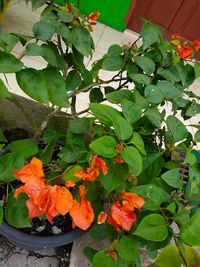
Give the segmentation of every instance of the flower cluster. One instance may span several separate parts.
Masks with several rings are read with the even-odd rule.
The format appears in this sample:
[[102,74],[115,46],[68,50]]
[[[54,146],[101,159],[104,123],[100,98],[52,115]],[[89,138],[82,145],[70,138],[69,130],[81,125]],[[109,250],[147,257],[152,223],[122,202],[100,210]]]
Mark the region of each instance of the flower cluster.
[[121,196],[121,203],[117,201],[113,203],[110,209],[110,213],[108,215],[104,212],[101,212],[98,217],[98,224],[104,223],[107,219],[107,223],[112,225],[119,233],[124,229],[124,230],[129,231],[136,220],[137,217],[133,209],[137,209],[139,212],[144,203],[145,203],[143,199],[141,197],[134,193],[128,192],[124,192],[126,191],[122,189],[120,192]]
[[73,227],[77,226],[84,230],[85,230],[90,226],[93,221],[94,217],[94,213],[90,203],[85,197],[87,191],[83,185],[79,186],[79,192],[80,202],[74,199],[71,193],[67,187],[74,186],[73,184],[66,180],[65,186],[46,184],[42,164],[40,160],[34,157],[29,164],[25,165],[22,169],[14,172],[15,177],[22,182],[26,184],[16,189],[14,196],[18,198],[19,194],[23,193],[27,194],[29,198],[26,202],[29,212],[29,218],[37,217],[45,214],[50,223],[53,223],[53,218],[59,214],[65,215],[68,211],[73,220]]
[[190,59],[193,55],[194,52],[198,52],[200,49],[200,40],[194,40],[190,46],[188,43],[188,41],[186,41],[182,43],[178,34],[172,34],[172,39],[173,39],[172,43],[176,45],[176,50],[178,53],[178,58],[181,59]]

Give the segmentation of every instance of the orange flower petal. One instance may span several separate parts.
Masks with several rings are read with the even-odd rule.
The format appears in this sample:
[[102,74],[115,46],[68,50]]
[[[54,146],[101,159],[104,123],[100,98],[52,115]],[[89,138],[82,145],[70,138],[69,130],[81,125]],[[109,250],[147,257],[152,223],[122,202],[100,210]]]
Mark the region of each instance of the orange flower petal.
[[118,225],[111,215],[109,215],[107,221],[107,223],[111,225],[116,229],[118,233],[121,233],[123,231],[120,229],[120,225]]
[[179,60],[180,58],[185,59],[189,59],[192,55],[192,48],[190,47],[185,47],[181,48],[177,48],[179,49],[177,50],[179,54]]
[[69,190],[65,187],[59,187],[59,190],[57,192],[57,197],[55,207],[58,212],[63,215],[64,215],[69,211],[72,206],[73,202],[73,198],[72,195]]
[[179,40],[180,38],[179,34],[172,34],[172,38],[175,39]]
[[124,207],[129,210],[132,211],[134,211],[135,208],[139,210],[139,212],[142,206],[143,206],[145,202],[143,198],[134,193],[128,192],[120,192],[122,196],[123,201],[122,202]]
[[84,185],[80,185],[79,188],[79,190],[80,198],[84,196],[87,192],[87,190]]
[[98,12],[93,13],[89,14],[88,19],[91,20],[97,20],[100,15],[100,13]]
[[29,213],[28,218],[32,218],[40,216],[43,214],[44,214],[44,210],[40,209],[39,206],[34,204],[31,199],[27,199],[29,200],[26,200],[26,204],[28,208]]
[[125,230],[129,231],[131,228],[136,219],[136,214],[132,211],[124,209],[123,205],[121,205],[117,202],[116,202],[112,205],[111,210],[111,215],[115,222],[119,225]]
[[100,224],[106,223],[105,222],[108,216],[105,212],[100,212],[98,216],[97,223]]
[[92,159],[92,161],[91,168],[96,169],[100,168],[102,171],[104,175],[106,175],[108,171],[107,165],[106,165],[105,161],[100,158],[96,155],[94,155]]
[[68,188],[74,187],[76,185],[74,181],[68,180],[66,181],[65,182],[65,186]]

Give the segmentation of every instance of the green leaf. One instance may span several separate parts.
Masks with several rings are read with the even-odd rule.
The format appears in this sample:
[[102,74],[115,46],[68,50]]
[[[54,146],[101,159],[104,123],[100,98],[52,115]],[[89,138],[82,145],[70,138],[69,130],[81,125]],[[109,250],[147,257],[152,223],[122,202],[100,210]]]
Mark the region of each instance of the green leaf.
[[19,228],[31,227],[31,219],[28,218],[28,209],[26,205],[26,201],[28,198],[29,197],[25,194],[20,194],[17,200],[16,199],[14,196],[13,192],[9,194],[9,198],[5,209],[5,218],[8,223],[12,226]]
[[136,186],[131,189],[131,193],[132,192],[136,193],[142,197],[145,201],[144,209],[151,210],[155,210],[159,208],[162,203],[169,201],[169,195],[161,188],[155,185],[151,184],[146,184],[148,185],[142,185]]
[[39,150],[38,149],[37,145],[30,140],[18,140],[16,141],[10,142],[8,146],[11,152],[14,153],[19,153],[24,159],[28,159],[34,155],[38,153]]
[[135,73],[137,74],[129,74],[130,78],[135,82],[146,85],[149,85],[151,81],[151,78],[148,76],[144,74],[139,74]]
[[80,86],[82,82],[81,76],[80,75],[77,71],[73,70],[69,72],[66,79],[66,87],[67,91],[70,91],[75,89],[79,87],[80,87]]
[[178,142],[184,140],[188,135],[189,134],[186,127],[180,120],[175,117],[171,115],[167,118],[166,122],[167,126],[173,137],[174,142]]
[[121,54],[123,50],[122,50],[121,46],[120,46],[116,44],[112,45],[111,45],[108,50],[108,54],[119,55]]
[[164,217],[158,214],[151,214],[149,215],[148,215],[142,219],[134,233],[134,234],[147,240],[157,242],[162,241],[166,239],[168,235],[168,231],[165,219],[164,218]]
[[111,161],[110,160],[107,164],[109,170],[107,174],[105,175],[100,175],[100,180],[107,192],[111,192],[112,191],[118,187],[127,179],[129,171],[127,165],[125,164],[116,164]]
[[69,121],[69,129],[72,133],[79,134],[87,134],[90,127],[90,120],[91,122],[90,118],[83,117],[85,118],[79,118],[73,119]]
[[102,240],[106,239],[108,235],[108,231],[107,226],[106,224],[99,224],[101,225],[97,225],[91,226],[93,227],[89,230],[89,234],[93,239],[98,240]]
[[81,148],[78,146],[72,146],[74,147],[68,146],[66,145],[59,153],[59,157],[64,161],[68,163],[73,163],[77,161],[81,161],[85,159],[87,154],[87,151],[85,149]]
[[13,55],[6,52],[0,51],[0,73],[13,73],[17,72],[21,70],[23,66],[23,63],[14,56]]
[[41,48],[42,48],[43,57],[48,63],[48,64],[61,70],[65,68],[65,65],[63,57],[59,54],[57,46],[52,42],[48,42],[47,44],[42,44]]
[[116,148],[117,144],[114,138],[113,138],[109,136],[104,136],[95,140],[90,144],[90,148],[96,153],[104,157],[111,158],[115,157],[117,155]]
[[0,78],[0,99],[1,97],[4,98],[11,98],[11,95],[4,83]]
[[126,140],[130,138],[133,132],[132,127],[129,121],[125,119],[121,116],[119,115],[115,115],[113,118],[113,124],[114,130],[120,140]]
[[88,247],[84,247],[83,252],[83,253],[86,257],[88,260],[88,261],[92,263],[93,258],[94,256],[98,251],[92,248]]
[[189,107],[187,108],[186,112],[186,116],[192,117],[198,115],[196,114],[200,114],[200,104],[199,104],[194,101],[193,101]]
[[158,108],[154,107],[147,109],[144,114],[145,114],[150,121],[157,127],[160,128],[161,126],[161,116],[159,111]]
[[98,251],[100,252],[96,253],[92,261],[92,266],[95,267],[103,267],[101,266],[108,267],[117,267],[117,263],[112,257],[105,255],[107,254],[103,251]]
[[60,36],[64,39],[66,39],[66,40],[71,42],[71,33],[68,27],[64,23],[60,22],[61,23],[57,23],[56,26],[56,34]]
[[131,146],[126,146],[128,147],[125,147],[121,154],[122,157],[125,162],[130,166],[133,173],[133,175],[137,176],[141,173],[142,169],[142,158],[140,154],[136,148]]
[[138,257],[137,248],[135,242],[135,241],[128,237],[125,237],[125,236],[121,238],[119,242],[119,247],[118,245],[117,251],[119,255],[122,259],[124,259],[128,261],[135,261]]
[[195,133],[194,138],[195,143],[196,142],[200,142],[200,130],[199,130]]
[[154,61],[151,59],[147,57],[141,56],[138,56],[134,57],[134,60],[140,67],[145,73],[150,74],[154,72],[155,70],[155,66],[156,68]]
[[146,155],[146,153],[143,140],[140,135],[141,134],[139,134],[136,132],[134,132],[132,137],[130,141],[128,142],[134,145],[139,151],[141,154]]
[[119,114],[119,111],[115,109],[114,108],[107,105],[96,103],[91,103],[90,102],[89,107],[94,116],[95,117],[101,122],[108,126],[111,126],[113,123],[113,118],[114,116]]
[[171,266],[181,267],[181,265],[183,262],[179,252],[179,249],[174,245],[168,245],[162,250],[159,256],[156,261],[156,264],[160,267],[173,267]]
[[23,167],[24,165],[24,159],[23,155],[16,153],[8,153],[0,157],[0,181],[9,182],[15,180],[15,178],[13,174],[13,170],[19,169]]
[[136,90],[133,91],[134,100],[138,106],[139,106],[143,109],[145,109],[149,107],[149,104],[145,98]]
[[200,77],[200,62],[199,61],[195,61],[194,68],[195,73],[195,77],[196,79]]
[[182,176],[179,172],[179,169],[174,169],[170,170],[161,175],[161,178],[169,185],[175,188],[181,188],[183,187],[182,180]]
[[73,27],[71,34],[72,34],[72,43],[75,48],[83,55],[87,57],[88,57],[91,51],[91,45],[92,45],[91,41],[91,37],[89,31],[85,28],[81,26],[75,26],[77,27]]
[[3,208],[1,204],[0,206],[0,225],[2,223],[3,219]]
[[120,103],[125,99],[129,100],[133,100],[133,96],[132,92],[126,89],[122,89],[120,90],[119,90],[106,94],[106,99],[111,102],[114,103]]
[[102,102],[104,97],[102,91],[101,93],[101,89],[99,88],[94,88],[90,91],[89,96],[89,98],[91,103],[98,103]]
[[2,47],[4,51],[9,52],[11,52],[14,47],[18,42],[19,41],[19,37],[16,35],[15,35],[8,33],[1,33],[0,38],[0,47]]
[[169,67],[165,69],[163,68],[158,68],[157,73],[161,76],[163,77],[170,82],[174,83],[173,84],[180,81],[179,73],[177,69],[174,67]]
[[125,63],[124,63],[123,59],[119,56],[117,56],[112,54],[110,55],[109,55],[103,60],[102,67],[103,70],[112,71],[118,71],[122,69],[123,69]]
[[170,82],[168,81],[158,81],[157,85],[159,88],[161,92],[165,99],[166,98],[168,100],[174,100],[174,99],[182,97],[182,92],[175,86]]
[[[46,68],[41,71],[42,76],[45,82],[46,87],[48,94],[48,99],[52,104],[57,105],[61,107],[69,107],[69,102],[67,93],[65,83],[59,70],[52,68]],[[48,78],[51,77],[51,79]]]
[[34,43],[31,43],[27,44],[26,48],[26,52],[25,52],[27,56],[43,56],[44,52],[43,54],[43,50],[42,47]]
[[7,142],[7,140],[3,133],[2,129],[0,129],[0,142]]
[[48,22],[44,21],[40,21],[38,22],[33,25],[33,29],[32,29],[34,34],[37,38],[38,39],[43,41],[47,41],[50,40],[55,32],[56,29],[54,25]]
[[162,102],[164,98],[164,96],[161,91],[159,87],[160,86],[154,85],[148,85],[145,89],[145,96],[148,102],[155,104],[158,104]]
[[148,22],[145,22],[142,27],[141,32],[142,39],[143,43],[143,49],[149,48],[148,47],[156,42],[160,42],[160,38],[162,37],[162,32],[160,27],[156,25],[152,24]]
[[133,102],[126,99],[123,99],[121,102],[122,107],[122,111],[126,119],[132,124],[139,120],[141,118],[142,114],[142,108],[137,104]]
[[180,232],[180,237],[183,241],[185,243],[191,246],[200,246],[200,210],[198,210],[191,218],[182,228]]
[[42,103],[49,104],[48,95],[46,84],[41,71],[35,69],[27,68],[28,69],[24,69],[17,73],[16,74],[17,81],[20,87],[27,95],[36,100]]
[[73,18],[73,15],[65,11],[58,11],[58,16],[60,20],[67,23],[72,22]]
[[75,176],[74,175],[75,171],[81,170],[82,168],[81,166],[77,165],[72,167],[67,171],[67,172],[62,175],[62,179],[65,181],[70,180],[76,182],[80,181],[82,179]]

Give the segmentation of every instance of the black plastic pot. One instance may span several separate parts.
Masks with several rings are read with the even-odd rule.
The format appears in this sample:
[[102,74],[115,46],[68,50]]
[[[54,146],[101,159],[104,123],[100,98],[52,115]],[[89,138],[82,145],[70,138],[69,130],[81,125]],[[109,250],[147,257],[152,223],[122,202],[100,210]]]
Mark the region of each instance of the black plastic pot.
[[6,237],[11,243],[15,245],[30,251],[36,250],[40,250],[48,248],[53,248],[62,246],[71,243],[76,240],[83,236],[85,232],[77,228],[77,229],[73,230],[70,232],[57,235],[45,236],[41,236],[28,234],[21,231],[9,225],[4,221],[3,222],[0,226],[0,233]]
[[[78,228],[77,228],[67,233],[62,233],[57,235],[43,236],[25,233],[16,228],[15,228],[11,226],[4,220],[2,224],[0,224],[0,234],[1,234],[7,238],[11,243],[15,245],[30,251],[46,249],[47,248],[54,248],[69,244],[83,236],[86,232],[82,230]],[[8,146],[0,152],[0,157],[9,151],[9,150]]]

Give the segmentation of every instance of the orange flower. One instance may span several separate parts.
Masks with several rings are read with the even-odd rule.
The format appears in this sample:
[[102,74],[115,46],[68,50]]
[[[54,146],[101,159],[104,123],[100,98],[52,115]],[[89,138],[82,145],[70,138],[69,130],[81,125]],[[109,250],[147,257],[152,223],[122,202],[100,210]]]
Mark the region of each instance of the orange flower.
[[94,169],[99,169],[99,167],[102,171],[104,175],[106,175],[108,171],[107,165],[106,165],[105,161],[100,158],[96,155],[94,155],[92,159],[92,163],[91,168]]
[[189,59],[192,55],[192,48],[190,47],[185,47],[177,46],[177,50],[179,54],[179,59],[183,58],[184,59]]
[[96,13],[92,13],[88,15],[88,19],[91,20],[97,20],[100,15],[100,13],[98,12],[94,12]]
[[180,38],[179,34],[172,34],[172,38],[177,40],[181,39]]
[[76,185],[74,181],[68,180],[66,182],[65,180],[65,185],[67,188],[74,187]]
[[106,223],[105,222],[108,216],[105,212],[100,212],[98,216],[97,223],[100,224]]
[[[111,217],[117,226],[117,227],[113,225],[116,229],[118,232],[120,226],[125,230],[129,231],[131,228],[136,219],[136,214],[132,211],[128,210],[122,205],[118,202],[116,202],[112,205],[111,210],[111,214],[110,212]],[[108,219],[108,223],[110,223],[109,221]]]
[[13,173],[17,179],[23,181],[21,182],[25,183],[31,179],[35,177],[42,178],[44,178],[44,174],[41,160],[37,159],[38,158],[33,157],[30,163],[24,166],[24,167],[17,171],[13,171]]
[[194,40],[193,43],[195,52],[198,52],[200,49],[200,40]]
[[68,4],[67,8],[70,14],[73,10],[73,6],[70,4]]
[[92,181],[96,180],[99,175],[99,169],[101,169],[104,175],[106,175],[108,170],[107,166],[106,165],[105,161],[98,157],[99,156],[94,155],[92,159],[92,162],[91,167],[90,167],[86,169],[82,169],[74,172],[74,176],[75,176],[84,180],[85,181]]
[[124,207],[125,208],[131,211],[134,211],[135,208],[138,209],[139,212],[141,208],[144,204],[145,203],[143,198],[142,198],[136,194],[134,193],[126,192],[123,190],[122,189],[120,193],[122,197],[122,203]]
[[90,203],[84,196],[87,191],[86,190],[84,186],[82,185],[83,186],[79,186],[80,196],[80,203],[76,200],[73,201],[73,205],[69,212],[73,220],[73,225],[74,227],[77,226],[83,230],[85,230],[89,228],[92,223],[94,219],[94,213]]

